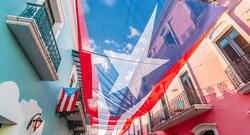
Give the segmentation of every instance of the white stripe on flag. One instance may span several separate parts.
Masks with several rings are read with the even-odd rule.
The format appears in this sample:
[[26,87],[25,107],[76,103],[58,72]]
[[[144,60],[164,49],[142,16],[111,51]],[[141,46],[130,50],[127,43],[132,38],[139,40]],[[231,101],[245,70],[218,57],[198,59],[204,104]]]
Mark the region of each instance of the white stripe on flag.
[[[99,128],[98,131],[98,135],[105,135],[107,127],[108,127],[109,117],[110,115],[108,107],[104,98],[102,94],[97,94],[99,95],[98,98],[98,114],[99,118],[104,119],[106,119],[106,121],[104,120],[100,120],[98,121],[101,126],[102,124],[102,127],[97,127]],[[99,93],[102,93],[102,90],[100,84],[99,85]],[[102,115],[102,114],[106,114],[107,115]]]
[[[118,121],[116,126],[115,129],[115,130],[119,131],[116,133],[120,133],[120,132],[124,125],[126,121],[126,119],[130,119],[133,114],[135,114],[144,103],[148,98],[148,97],[151,93],[152,91],[150,92],[138,103],[124,113]],[[121,127],[117,125],[122,125]]]
[[63,110],[63,108],[65,104],[67,97],[67,96],[66,92],[65,92],[62,103],[61,102],[60,110],[58,111],[62,112]]
[[66,111],[70,111],[70,109],[72,105],[74,98],[76,94],[75,92],[70,98],[69,104],[68,105]]

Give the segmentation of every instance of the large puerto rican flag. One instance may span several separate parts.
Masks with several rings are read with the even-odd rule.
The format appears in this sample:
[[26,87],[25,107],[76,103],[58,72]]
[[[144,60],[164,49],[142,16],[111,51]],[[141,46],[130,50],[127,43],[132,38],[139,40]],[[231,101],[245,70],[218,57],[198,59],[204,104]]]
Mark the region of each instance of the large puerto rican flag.
[[[224,8],[193,0],[167,0],[157,21],[156,19],[157,5],[155,5],[150,17],[148,18],[144,29],[131,52],[127,53],[117,52],[111,49],[103,50],[103,54],[94,51],[94,45],[91,45],[84,16],[81,0],[76,0],[76,8],[78,28],[79,52],[82,76],[82,81],[85,107],[87,112],[91,118],[91,134],[124,134],[129,128],[134,119],[143,115],[152,109],[156,103],[160,100],[169,85],[190,57],[195,51],[224,11]],[[115,43],[113,40],[105,43]],[[110,28],[115,30],[115,26]],[[133,9],[128,9],[132,11]]]

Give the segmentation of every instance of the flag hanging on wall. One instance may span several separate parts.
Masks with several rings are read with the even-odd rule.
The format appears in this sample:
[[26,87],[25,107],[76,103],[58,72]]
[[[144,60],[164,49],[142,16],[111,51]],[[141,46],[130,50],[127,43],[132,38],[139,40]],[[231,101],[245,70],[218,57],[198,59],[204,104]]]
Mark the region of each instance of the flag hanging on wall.
[[195,0],[158,0],[158,4],[151,0],[123,1],[113,1],[109,3],[92,0],[87,2],[83,0],[83,6],[80,0],[76,0],[76,11],[77,15],[80,63],[82,76],[82,84],[85,107],[87,112],[91,118],[91,134],[110,134],[115,133],[124,134],[129,128],[134,119],[143,115],[150,111],[161,98],[174,78],[199,46],[202,41],[212,28],[218,19],[224,11],[224,8]]
[[75,107],[79,92],[79,88],[63,88],[61,94],[60,99],[57,106],[56,112],[67,112],[71,111],[70,112],[74,111]]

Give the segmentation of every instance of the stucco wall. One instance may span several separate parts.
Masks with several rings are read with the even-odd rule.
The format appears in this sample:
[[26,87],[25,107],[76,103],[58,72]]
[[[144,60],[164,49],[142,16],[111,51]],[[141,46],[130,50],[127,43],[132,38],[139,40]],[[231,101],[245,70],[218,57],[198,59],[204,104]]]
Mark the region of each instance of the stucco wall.
[[[249,97],[250,95],[244,95],[238,94],[236,90],[232,85],[228,78],[224,72],[224,69],[219,60],[207,43],[204,40],[200,46],[190,59],[189,62],[190,66],[189,70],[194,72],[193,73],[192,77],[197,81],[198,85],[206,99],[208,103],[213,105],[213,109],[210,111],[192,119],[170,129],[166,131],[157,132],[156,135],[163,135],[173,133],[177,135],[194,135],[191,132],[192,128],[201,123],[207,122],[210,123],[216,123],[216,127],[218,131],[219,135],[234,135],[238,134],[243,135],[248,135],[250,131],[247,127],[250,123],[249,118],[249,114],[246,113],[249,109],[250,102]],[[175,85],[178,89],[178,87],[174,81],[171,85],[172,89]]]
[[[156,135],[168,135],[172,134],[177,135],[195,135],[191,131],[195,126],[201,123],[216,123],[216,127],[219,135],[249,135],[250,131],[248,127],[250,124],[249,114],[246,113],[250,108],[250,102],[249,98],[250,94],[244,95],[239,94],[232,84],[229,79],[225,73],[225,63],[221,58],[217,57],[220,55],[214,47],[215,43],[210,43],[213,42],[210,38],[214,39],[218,38],[214,35],[218,35],[218,31],[223,31],[219,29],[224,29],[225,25],[229,24],[234,27],[239,31],[243,31],[249,35],[250,33],[250,0],[220,0],[219,5],[227,7],[229,12],[225,13],[233,19],[234,23],[230,20],[223,16],[220,20],[216,26],[218,26],[217,30],[213,33],[213,37],[209,37],[209,34],[189,60],[181,71],[188,70],[193,82],[197,88],[195,89],[200,89],[208,103],[214,105],[212,110],[176,126],[165,131],[160,131],[156,132]],[[166,94],[169,100],[173,99],[181,90],[180,83],[176,77],[167,89]],[[159,110],[160,108],[156,106],[153,111]],[[240,33],[246,38],[246,34]],[[224,21],[220,26],[220,22]]]
[[[20,46],[18,42],[7,26],[6,21],[6,15],[19,15],[23,11],[26,6],[26,2],[30,2],[35,3],[34,0],[25,1],[21,0],[2,0],[0,3],[0,31],[0,47],[1,45],[0,54],[0,85],[2,86],[8,82],[6,81],[10,81],[18,87],[19,95],[16,100],[16,104],[20,104],[23,102],[32,102],[40,109],[36,110],[42,112],[42,118],[44,121],[43,129],[41,132],[45,135],[67,135],[72,133],[68,129],[65,120],[58,117],[55,112],[58,98],[62,87],[67,87],[69,83],[70,76],[72,71],[72,67],[73,61],[72,62],[71,52],[73,48],[73,43],[71,35],[70,24],[68,17],[67,12],[66,0],[63,0],[64,7],[66,18],[66,23],[63,27],[60,34],[57,39],[59,49],[62,59],[58,71],[59,81],[41,81],[28,60]],[[25,134],[25,130],[22,129],[27,127],[27,121],[23,123],[17,123],[17,125],[7,126],[3,126],[0,130],[0,134]],[[0,89],[0,99],[7,95],[11,88]],[[14,107],[7,103],[13,101],[7,101],[13,98],[7,98],[6,101],[0,101],[5,102],[4,108],[5,106],[7,108]],[[33,111],[33,107],[28,105],[27,104],[25,114]],[[23,117],[24,119],[28,119],[34,115],[32,114]],[[1,107],[0,112],[4,112],[8,110]],[[17,111],[15,115],[19,115]],[[20,126],[20,128],[14,128]]]
[[219,0],[219,5],[222,6],[227,7],[229,11],[229,14],[240,26],[241,27],[250,35],[250,1],[248,0]]

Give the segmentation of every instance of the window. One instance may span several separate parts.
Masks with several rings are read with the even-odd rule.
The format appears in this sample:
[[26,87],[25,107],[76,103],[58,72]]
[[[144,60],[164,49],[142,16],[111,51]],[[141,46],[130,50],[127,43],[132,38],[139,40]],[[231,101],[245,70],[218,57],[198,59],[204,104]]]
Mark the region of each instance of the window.
[[71,75],[69,83],[69,87],[72,88],[78,87],[77,86],[77,79],[78,81],[77,76],[78,78],[77,72],[75,64],[72,69]]
[[233,28],[230,28],[216,43],[226,56],[230,62],[233,62],[240,58],[242,56],[250,53],[250,45],[238,32],[238,31]]
[[204,3],[199,3],[193,0],[184,0],[185,3],[187,7],[190,11],[191,13],[190,15],[194,23],[194,24],[198,24],[199,18],[201,15],[203,11],[208,9],[208,5]]
[[219,135],[216,129],[216,123],[201,123],[197,125],[191,130],[191,132],[195,133],[195,135]]
[[53,25],[55,22],[54,15],[53,14],[49,0],[45,0],[44,4],[47,10],[48,16],[52,26],[53,26]]
[[170,31],[168,31],[164,37],[164,43],[167,47],[169,44],[176,44],[174,39]]
[[73,86],[75,82],[75,80],[74,73],[71,78],[69,87],[73,87]]
[[190,104],[191,105],[196,104],[200,104],[201,102],[197,94],[194,86],[188,73],[189,72],[186,72],[180,76],[180,79],[183,87],[186,93],[188,100]]
[[236,87],[240,86],[241,84],[245,84],[249,82],[250,80],[250,44],[246,41],[248,40],[244,39],[242,35],[236,30],[232,27],[220,38],[220,39],[216,41],[216,43],[230,64],[227,68],[226,71],[226,72],[230,79]]
[[209,131],[203,131],[205,132],[200,134],[202,135],[215,135],[214,131],[212,130],[207,130]]
[[165,117],[163,118],[167,119],[170,118],[168,110],[167,102],[165,98],[165,93],[164,95],[161,99],[162,107],[164,114]]

